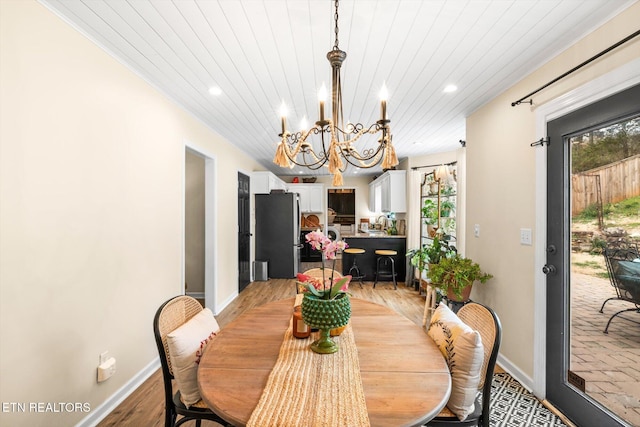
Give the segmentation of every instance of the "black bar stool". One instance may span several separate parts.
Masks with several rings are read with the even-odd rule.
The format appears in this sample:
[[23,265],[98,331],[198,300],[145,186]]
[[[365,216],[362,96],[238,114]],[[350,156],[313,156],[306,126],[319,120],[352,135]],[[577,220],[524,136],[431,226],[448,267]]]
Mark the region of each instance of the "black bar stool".
[[[377,254],[375,281],[373,286],[375,289],[378,279],[382,276],[384,276],[392,278],[394,285],[394,289],[397,289],[396,273],[395,268],[395,261],[393,257],[397,255],[397,251],[393,250],[379,249],[375,251],[376,256]],[[384,265],[390,263],[391,267],[391,271],[380,270],[381,263]]]
[[[360,248],[353,248],[349,247],[342,252],[349,254],[353,256],[353,264],[349,270],[348,274],[352,276],[352,280],[355,279],[359,280],[361,288],[363,287],[362,279],[365,277],[361,273],[356,261],[358,255],[364,254],[366,251]],[[352,272],[357,273],[352,275]]]

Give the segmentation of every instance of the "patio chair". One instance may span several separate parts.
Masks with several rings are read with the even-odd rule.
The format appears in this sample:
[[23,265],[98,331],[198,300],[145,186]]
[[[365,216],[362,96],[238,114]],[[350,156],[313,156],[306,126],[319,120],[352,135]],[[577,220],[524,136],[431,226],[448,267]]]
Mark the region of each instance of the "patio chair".
[[603,313],[604,306],[608,301],[615,300],[627,301],[635,306],[633,307],[621,310],[611,316],[604,330],[604,334],[608,333],[608,329],[613,318],[627,311],[634,311],[640,313],[640,254],[636,245],[632,244],[627,244],[614,248],[607,248],[604,253],[606,263],[611,284],[614,288],[616,292],[616,296],[606,299],[601,306],[600,313]]

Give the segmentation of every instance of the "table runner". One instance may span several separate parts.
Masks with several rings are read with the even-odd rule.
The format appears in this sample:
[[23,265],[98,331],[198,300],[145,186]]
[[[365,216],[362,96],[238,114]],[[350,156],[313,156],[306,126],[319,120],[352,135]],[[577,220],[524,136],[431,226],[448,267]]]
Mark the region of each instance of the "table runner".
[[259,401],[248,422],[247,427],[332,427],[339,426],[361,427],[370,426],[360,372],[357,350],[351,324],[346,328],[340,336],[333,339],[340,345],[339,351],[333,354],[317,354],[308,347],[318,337],[318,333],[313,333],[309,339],[296,339],[292,334],[292,326],[290,322],[281,347],[278,358]]

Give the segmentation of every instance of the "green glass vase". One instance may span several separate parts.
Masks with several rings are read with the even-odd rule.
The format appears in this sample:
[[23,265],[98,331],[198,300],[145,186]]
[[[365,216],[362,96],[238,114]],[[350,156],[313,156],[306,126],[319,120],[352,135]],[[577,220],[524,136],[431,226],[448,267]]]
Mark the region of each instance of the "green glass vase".
[[337,328],[346,325],[349,321],[351,313],[350,299],[348,294],[341,294],[338,298],[331,300],[321,299],[308,293],[304,297],[302,303],[302,317],[305,323],[312,328],[317,328],[320,332],[320,338],[311,344],[311,350],[317,353],[325,354],[329,354],[337,352],[339,347],[330,336],[331,329]]

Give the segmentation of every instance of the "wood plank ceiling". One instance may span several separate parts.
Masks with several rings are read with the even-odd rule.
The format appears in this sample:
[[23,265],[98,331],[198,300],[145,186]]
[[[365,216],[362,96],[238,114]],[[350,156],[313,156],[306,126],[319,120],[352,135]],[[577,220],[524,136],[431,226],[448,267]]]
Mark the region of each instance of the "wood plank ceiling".
[[[324,81],[330,89],[331,69],[325,55],[334,45],[332,1],[328,0],[41,0],[41,2],[214,130],[277,174],[301,174],[300,169],[284,170],[272,163],[280,126],[278,108],[284,99],[290,111],[288,122],[295,129],[304,115],[309,124],[318,119],[316,92]],[[385,81],[390,93],[388,109],[396,152],[402,158],[457,149],[465,138],[465,117],[631,4],[630,0],[538,0],[341,0],[339,11],[339,46],[348,56],[341,70],[345,119],[369,125],[380,117],[378,91]],[[212,96],[208,90],[215,85],[223,91],[220,96]],[[453,83],[459,90],[445,94],[444,88]],[[578,63],[588,58],[575,58]]]

